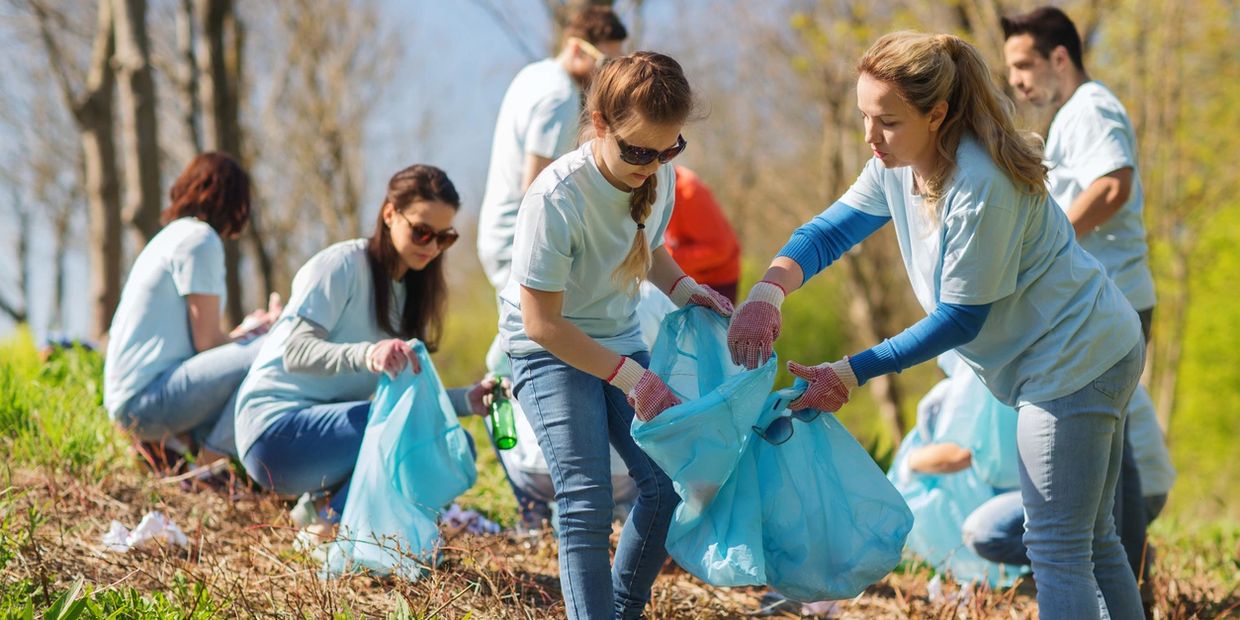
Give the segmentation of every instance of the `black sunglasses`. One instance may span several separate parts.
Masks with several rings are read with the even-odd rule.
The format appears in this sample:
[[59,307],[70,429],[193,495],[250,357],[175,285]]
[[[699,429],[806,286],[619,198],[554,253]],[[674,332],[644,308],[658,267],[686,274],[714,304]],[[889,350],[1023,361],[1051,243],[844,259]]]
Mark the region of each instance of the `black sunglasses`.
[[688,144],[682,135],[678,135],[676,144],[668,149],[660,151],[656,149],[631,145],[616,135],[616,140],[619,147],[620,158],[628,164],[638,166],[646,166],[657,159],[660,164],[666,164],[681,153]]
[[[786,442],[792,437],[794,430],[793,419],[808,423],[817,419],[822,411],[811,409],[803,409],[795,411],[791,411],[774,419],[763,428],[755,425],[751,427],[755,433],[772,445],[780,445]],[[782,390],[771,396],[768,401],[770,410],[778,410],[784,408],[799,395],[799,391]]]
[[440,250],[446,250],[458,240],[460,235],[454,228],[448,228],[441,231],[437,231],[432,227],[424,223],[414,223],[408,220],[404,213],[400,213],[401,217],[407,222],[411,229],[411,240],[417,245],[427,245],[433,240],[437,241]]

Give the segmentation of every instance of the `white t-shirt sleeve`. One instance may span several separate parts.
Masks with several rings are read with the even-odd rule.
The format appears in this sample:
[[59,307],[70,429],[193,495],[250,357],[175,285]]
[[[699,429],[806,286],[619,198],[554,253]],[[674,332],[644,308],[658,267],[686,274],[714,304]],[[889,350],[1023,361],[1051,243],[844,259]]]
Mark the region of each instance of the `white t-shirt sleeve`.
[[883,171],[881,162],[876,158],[872,158],[866,165],[857,179],[838,201],[846,205],[867,214],[884,217],[892,217],[883,185]]
[[1023,243],[1023,219],[1018,212],[1020,201],[1011,184],[991,179],[956,188],[946,199],[943,238],[939,301],[946,303],[976,305],[993,303],[1015,292],[1020,266],[1020,255]]
[[174,251],[169,260],[169,266],[173,282],[179,295],[183,297],[192,294],[217,295],[223,299],[226,294],[225,273],[225,261],[222,242],[212,231],[204,228],[187,237]]
[[573,261],[574,227],[571,222],[571,215],[554,199],[543,193],[531,193],[526,196],[519,211],[514,244],[512,264],[512,276],[519,284],[538,291],[558,292],[566,289]]
[[578,105],[575,97],[562,98],[557,96],[544,98],[533,107],[524,139],[524,148],[526,153],[552,159],[572,149],[575,142],[578,125]]
[[1131,136],[1122,118],[1108,110],[1090,107],[1088,116],[1079,116],[1064,130],[1071,132],[1073,146],[1068,166],[1078,185],[1082,188],[1087,187],[1100,177],[1127,167],[1135,168],[1136,162]]
[[357,278],[356,265],[347,255],[337,254],[317,265],[318,268],[309,274],[304,283],[298,282],[294,283],[305,287],[305,291],[293,313],[298,316],[314,323],[331,332],[341,320],[344,308],[354,292]]

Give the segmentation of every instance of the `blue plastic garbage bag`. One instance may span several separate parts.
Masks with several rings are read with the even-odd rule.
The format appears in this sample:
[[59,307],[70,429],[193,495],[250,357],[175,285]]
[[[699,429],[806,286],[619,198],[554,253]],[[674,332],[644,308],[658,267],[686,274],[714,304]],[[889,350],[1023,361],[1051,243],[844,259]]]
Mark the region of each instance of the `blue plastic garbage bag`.
[[918,423],[923,439],[933,435],[935,443],[950,442],[969,449],[972,455],[971,468],[985,483],[997,488],[1010,489],[1019,487],[1019,459],[1016,444],[1017,411],[999,401],[982,382],[971,368],[953,352],[949,351],[939,357],[938,363],[949,379],[941,383],[945,386],[940,397],[946,405],[942,415],[938,415],[933,433],[923,427],[924,417],[919,414]]
[[417,579],[425,568],[434,564],[439,538],[437,519],[440,510],[474,484],[477,474],[468,436],[461,425],[422,342],[411,342],[422,371],[416,375],[406,369],[393,380],[383,374],[377,388],[340,523],[340,535],[327,552],[325,571],[328,575],[359,569]]
[[731,364],[726,345],[727,321],[707,309],[690,306],[666,316],[652,355],[651,370],[665,380],[684,402],[646,423],[635,419],[631,435],[669,476],[682,500],[675,513],[665,544],[669,554],[686,570],[708,583],[721,586],[769,585],[790,598],[804,601],[853,597],[889,572],[898,562],[913,519],[905,503],[868,454],[830,413],[824,412],[813,423],[794,422],[794,434],[784,445],[771,445],[751,430],[787,413],[786,407],[805,387],[799,386],[771,394],[777,367],[776,359],[750,372]]
[[[948,474],[928,474],[913,471],[908,465],[911,452],[926,445],[949,442],[966,447],[974,445],[976,431],[988,435],[1003,431],[984,428],[985,424],[973,419],[982,407],[991,406],[973,391],[973,384],[986,390],[971,370],[961,365],[960,369],[950,368],[952,376],[936,385],[919,403],[916,427],[904,439],[895,457],[888,477],[904,497],[915,516],[914,526],[908,538],[908,550],[939,571],[951,574],[959,582],[984,582],[993,587],[1010,586],[1017,577],[1028,572],[1027,567],[999,565],[983,559],[962,543],[962,525],[965,519],[985,502],[1010,488],[995,489],[975,466]],[[1013,427],[1006,439],[1011,445],[1007,452],[1015,453],[1015,431]],[[992,454],[998,452],[992,444],[987,451]],[[987,423],[996,423],[992,417]]]

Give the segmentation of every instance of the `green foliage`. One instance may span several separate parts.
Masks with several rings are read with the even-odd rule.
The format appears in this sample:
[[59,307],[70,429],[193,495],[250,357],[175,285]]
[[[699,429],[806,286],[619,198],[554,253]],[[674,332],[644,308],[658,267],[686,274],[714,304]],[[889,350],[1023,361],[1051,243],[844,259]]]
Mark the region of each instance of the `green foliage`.
[[126,446],[122,435],[110,422],[102,406],[102,355],[81,349],[57,351],[43,363],[28,334],[20,331],[15,338],[0,346],[0,451],[8,456],[9,463],[42,466],[94,481],[125,463]]
[[1240,241],[1240,208],[1234,205],[1218,214],[1211,226],[1205,229],[1190,271],[1189,287],[1192,297],[1183,337],[1184,349],[1177,390],[1178,404],[1172,417],[1168,439],[1179,477],[1170,495],[1169,509],[1185,516],[1227,515],[1240,520],[1237,489],[1240,485],[1240,443],[1235,438],[1240,435],[1240,329],[1240,306],[1235,303],[1235,283],[1240,281],[1240,256],[1234,249]]
[[73,620],[77,618],[132,618],[177,620],[186,619],[205,619],[218,617],[229,606],[214,599],[204,584],[190,581],[179,573],[174,580],[173,586],[169,591],[145,594],[133,588],[113,589],[97,589],[78,580],[71,584],[68,589],[58,592],[50,605],[38,604],[44,598],[39,587],[28,581],[0,585],[0,618],[30,618],[41,617],[47,620]]

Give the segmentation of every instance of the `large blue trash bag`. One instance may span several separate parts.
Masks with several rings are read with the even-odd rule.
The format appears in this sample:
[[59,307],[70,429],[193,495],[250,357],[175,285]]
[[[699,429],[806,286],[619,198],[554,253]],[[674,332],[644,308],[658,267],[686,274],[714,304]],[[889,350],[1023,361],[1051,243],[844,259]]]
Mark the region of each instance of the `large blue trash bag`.
[[407,369],[392,380],[383,374],[377,388],[340,523],[340,535],[328,550],[324,573],[331,575],[353,570],[364,570],[414,579],[435,562],[439,537],[437,518],[441,509],[473,485],[477,477],[472,448],[422,342],[411,342],[422,369],[416,376]]
[[786,405],[804,390],[804,384],[771,394],[778,362],[773,359],[751,372],[731,364],[726,345],[727,321],[707,309],[691,306],[666,316],[652,354],[651,370],[663,378],[684,402],[646,423],[634,419],[633,439],[668,473],[681,499],[669,530],[665,548],[681,567],[708,583],[723,586],[769,585],[790,598],[805,601],[853,597],[889,572],[898,562],[913,519],[908,507],[868,454],[829,412],[810,423],[795,421],[793,437],[780,446],[771,445],[751,430],[787,413]]

